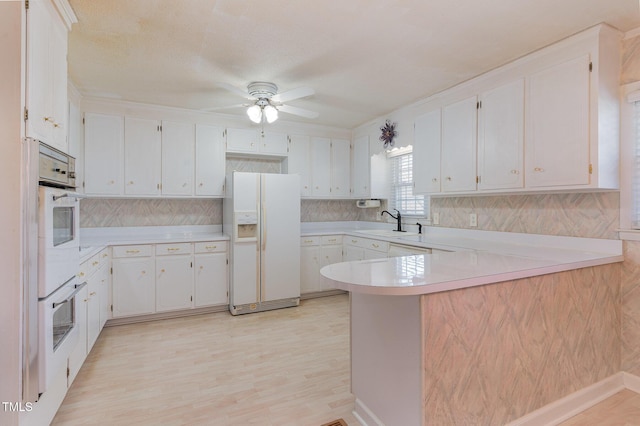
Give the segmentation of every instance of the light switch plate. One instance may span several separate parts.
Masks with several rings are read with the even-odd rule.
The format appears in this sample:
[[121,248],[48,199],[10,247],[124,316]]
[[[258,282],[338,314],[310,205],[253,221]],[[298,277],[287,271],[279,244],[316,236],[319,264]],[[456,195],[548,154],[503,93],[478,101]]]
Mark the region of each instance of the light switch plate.
[[471,213],[469,217],[469,225],[472,227],[477,227],[477,214],[473,213]]
[[432,224],[435,225],[439,225],[440,221],[440,218],[439,213],[435,212],[434,212],[432,216]]

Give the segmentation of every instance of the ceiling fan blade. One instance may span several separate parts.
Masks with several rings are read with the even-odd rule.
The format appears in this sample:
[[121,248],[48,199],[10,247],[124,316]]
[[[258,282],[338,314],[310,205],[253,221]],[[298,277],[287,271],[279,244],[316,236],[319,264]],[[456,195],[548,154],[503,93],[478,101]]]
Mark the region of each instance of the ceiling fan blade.
[[216,83],[217,86],[222,88],[230,92],[245,98],[248,99],[253,100],[257,98],[252,97],[249,93],[230,84],[224,83]]
[[247,107],[251,105],[246,103],[244,104],[239,104],[227,106],[219,107],[206,108],[202,108],[199,110],[204,111],[216,111],[230,109],[245,107]]
[[318,117],[319,113],[312,111],[296,107],[285,105],[280,105],[276,107],[279,111],[287,113],[313,119]]
[[276,102],[285,102],[305,97],[313,95],[315,92],[312,88],[306,87],[302,87],[294,89],[285,92],[274,95],[271,99]]

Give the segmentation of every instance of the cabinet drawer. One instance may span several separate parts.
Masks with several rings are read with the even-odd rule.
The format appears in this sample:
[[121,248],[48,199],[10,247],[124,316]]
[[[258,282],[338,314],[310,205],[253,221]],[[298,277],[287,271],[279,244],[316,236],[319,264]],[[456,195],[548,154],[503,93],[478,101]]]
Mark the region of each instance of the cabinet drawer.
[[146,257],[153,256],[153,245],[130,245],[128,246],[114,246],[112,249],[112,253],[114,258],[139,257]]
[[188,254],[192,253],[192,243],[176,243],[172,244],[156,244],[156,255],[159,256],[167,255]]
[[324,245],[338,245],[342,244],[342,235],[331,235],[327,236],[322,236],[321,239],[321,244]]
[[354,237],[347,236],[345,239],[345,244],[357,247],[378,251],[383,252],[387,252],[389,247],[389,243],[385,241],[376,240],[365,238]]
[[105,248],[97,255],[99,259],[100,265],[99,263],[99,267],[101,267],[106,264],[108,264],[110,260],[110,256],[109,249]]
[[221,252],[227,252],[227,241],[213,241],[211,242],[200,242],[194,243],[195,253],[200,253]]
[[307,237],[302,237],[301,240],[301,246],[308,246],[319,245],[322,239],[318,236],[309,236]]

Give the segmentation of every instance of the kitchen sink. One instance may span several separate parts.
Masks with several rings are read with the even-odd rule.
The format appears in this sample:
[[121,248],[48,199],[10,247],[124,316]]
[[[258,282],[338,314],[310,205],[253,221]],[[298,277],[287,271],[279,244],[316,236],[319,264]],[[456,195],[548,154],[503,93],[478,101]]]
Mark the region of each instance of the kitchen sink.
[[419,234],[412,232],[399,232],[394,230],[384,229],[372,229],[370,230],[357,230],[356,232],[365,234],[369,235],[387,237],[395,237],[399,238],[409,236],[414,236]]

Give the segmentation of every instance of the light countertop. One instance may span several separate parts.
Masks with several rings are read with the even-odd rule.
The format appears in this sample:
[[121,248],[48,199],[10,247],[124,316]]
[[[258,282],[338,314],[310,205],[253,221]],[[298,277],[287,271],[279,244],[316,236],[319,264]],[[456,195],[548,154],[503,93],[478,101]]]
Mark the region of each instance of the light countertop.
[[433,227],[426,227],[424,234],[393,237],[374,237],[365,230],[355,230],[343,232],[348,235],[386,240],[392,243],[445,250],[451,251],[420,255],[339,263],[323,267],[320,272],[330,285],[342,290],[381,295],[419,295],[535,276],[623,261],[622,241],[599,239],[468,230]]

